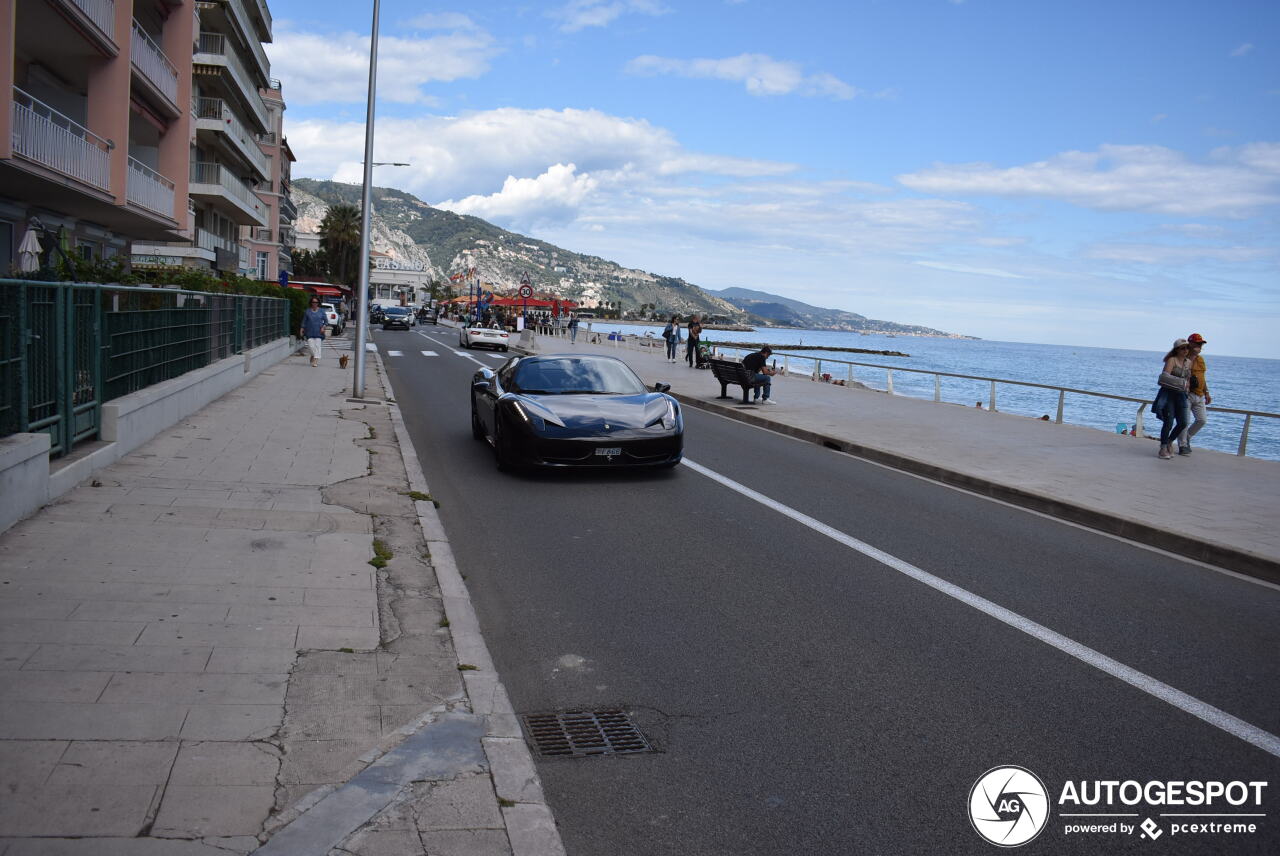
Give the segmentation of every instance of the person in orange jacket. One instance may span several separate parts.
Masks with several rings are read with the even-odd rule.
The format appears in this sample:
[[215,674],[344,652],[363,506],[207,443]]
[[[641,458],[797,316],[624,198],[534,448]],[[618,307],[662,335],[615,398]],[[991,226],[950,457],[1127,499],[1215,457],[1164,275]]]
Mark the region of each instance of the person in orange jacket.
[[1206,406],[1211,404],[1212,399],[1206,383],[1206,367],[1204,359],[1200,354],[1203,347],[1207,342],[1200,333],[1191,333],[1186,340],[1191,347],[1190,353],[1192,360],[1189,392],[1187,397],[1188,417],[1186,421],[1191,424],[1178,436],[1179,454],[1184,456],[1192,453],[1191,439],[1207,423]]

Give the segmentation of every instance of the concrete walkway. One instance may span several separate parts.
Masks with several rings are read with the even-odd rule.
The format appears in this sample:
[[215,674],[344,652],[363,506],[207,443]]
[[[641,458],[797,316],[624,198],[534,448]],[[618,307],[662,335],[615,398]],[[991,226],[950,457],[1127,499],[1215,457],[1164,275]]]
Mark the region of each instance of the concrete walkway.
[[[151,856],[155,854],[563,854],[514,712],[496,674],[417,461],[376,358],[370,360],[367,399],[353,402],[335,356],[351,342],[330,341],[321,369],[293,356],[166,432],[0,537],[0,856]],[[1280,464],[1200,450],[1190,458],[1158,461],[1153,443],[1094,430],[789,378],[774,381],[775,408],[720,401],[712,373],[664,362],[658,350],[584,344],[575,349],[623,356],[649,383],[663,379],[683,402],[1269,579],[1280,579]],[[532,337],[537,353],[569,349],[566,342]]]
[[349,400],[350,373],[337,368],[337,355],[350,341],[329,341],[322,368],[293,356],[148,443],[0,537],[0,856],[200,854],[563,854],[528,751],[485,647],[468,598],[376,358],[370,361],[366,401]]
[[731,400],[718,400],[721,388],[710,371],[690,369],[684,362],[667,363],[661,339],[608,342],[598,324],[602,344],[587,344],[584,330],[571,348],[566,338],[533,336],[533,352],[576,351],[609,354],[623,358],[650,384],[657,380],[672,384],[671,393],[684,403],[805,439],[1109,533],[1274,582],[1280,582],[1280,463],[1197,448],[1192,456],[1163,461],[1156,458],[1156,442],[1065,424],[814,381],[808,376],[775,377],[772,389],[778,406],[741,405],[741,387],[730,386]]

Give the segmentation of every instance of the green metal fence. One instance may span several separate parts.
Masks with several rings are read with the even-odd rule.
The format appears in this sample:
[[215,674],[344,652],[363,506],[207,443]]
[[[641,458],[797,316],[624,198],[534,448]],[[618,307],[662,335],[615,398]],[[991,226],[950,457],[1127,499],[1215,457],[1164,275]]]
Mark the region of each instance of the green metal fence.
[[76,442],[98,436],[101,404],[288,335],[289,303],[286,299],[160,289],[0,279],[0,437],[19,432],[47,432],[51,439],[51,455],[65,455]]

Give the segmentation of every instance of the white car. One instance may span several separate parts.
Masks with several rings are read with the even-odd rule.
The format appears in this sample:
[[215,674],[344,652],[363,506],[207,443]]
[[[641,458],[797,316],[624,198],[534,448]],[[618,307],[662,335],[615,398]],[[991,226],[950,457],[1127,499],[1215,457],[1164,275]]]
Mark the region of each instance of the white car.
[[489,347],[506,352],[509,348],[509,335],[507,331],[497,328],[488,328],[476,325],[463,325],[459,331],[459,343],[461,347],[469,349],[482,346]]
[[321,302],[320,307],[326,312],[327,324],[331,327],[332,335],[337,336],[342,334],[344,329],[342,318],[334,304]]

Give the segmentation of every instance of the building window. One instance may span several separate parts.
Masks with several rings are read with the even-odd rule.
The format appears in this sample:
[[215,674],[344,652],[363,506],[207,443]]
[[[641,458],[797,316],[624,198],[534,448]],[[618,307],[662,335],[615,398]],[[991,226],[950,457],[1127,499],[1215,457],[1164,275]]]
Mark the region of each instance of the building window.
[[8,221],[0,221],[0,271],[7,272],[16,264],[14,240],[15,228],[13,223]]
[[268,268],[269,252],[257,251],[257,275],[259,280],[266,281],[268,277]]
[[99,245],[94,242],[81,240],[77,242],[77,249],[82,260],[92,262],[101,255]]

